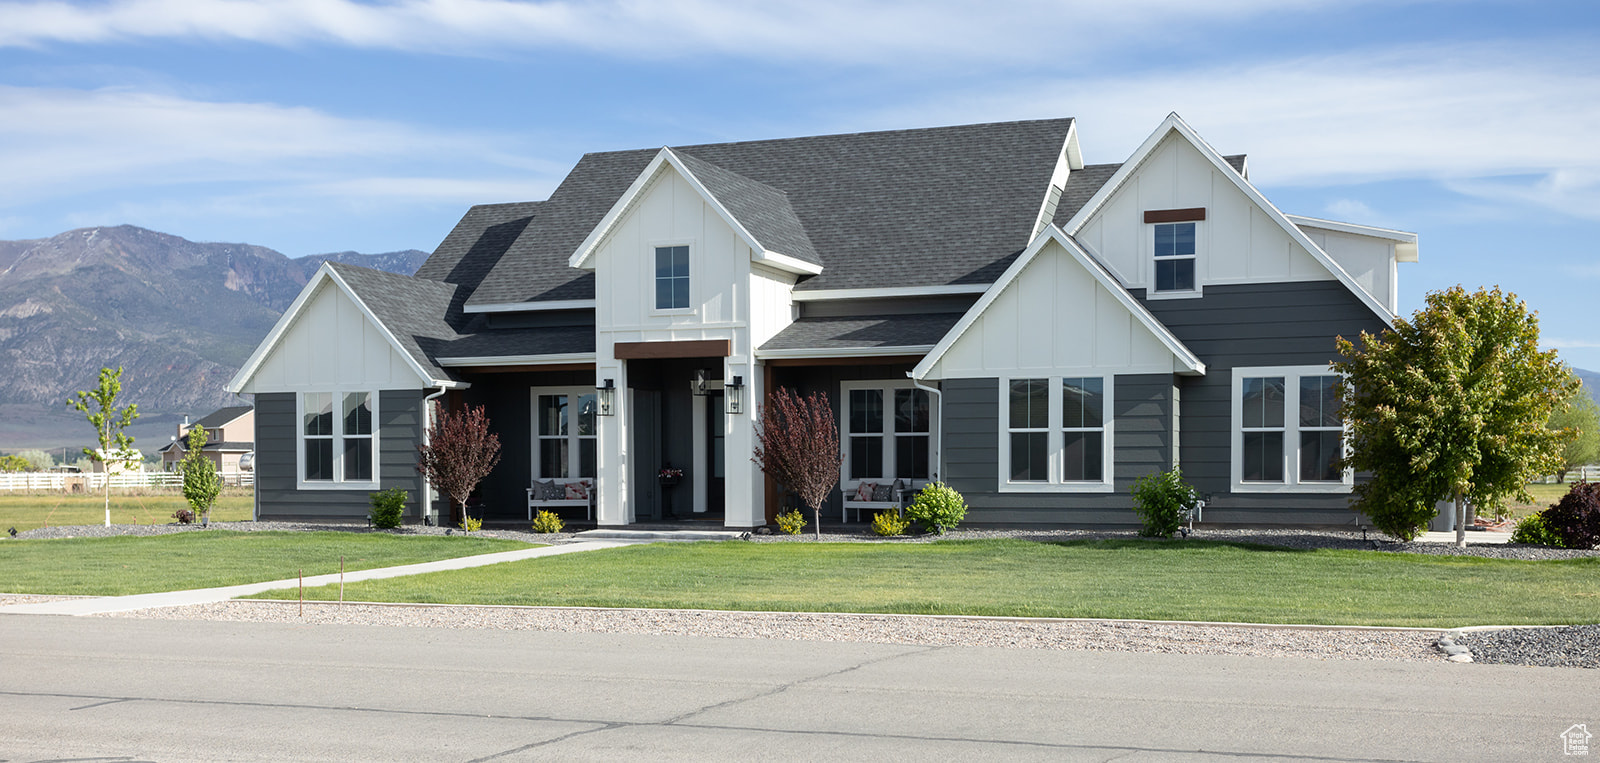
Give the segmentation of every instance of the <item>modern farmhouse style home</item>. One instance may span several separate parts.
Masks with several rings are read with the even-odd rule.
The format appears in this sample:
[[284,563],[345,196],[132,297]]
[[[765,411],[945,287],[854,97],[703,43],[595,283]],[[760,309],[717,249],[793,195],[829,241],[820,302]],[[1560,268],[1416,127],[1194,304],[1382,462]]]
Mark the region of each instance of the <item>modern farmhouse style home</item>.
[[1173,114],[1122,164],[1084,165],[1073,118],[586,154],[546,201],[474,206],[412,278],[327,262],[228,386],[255,399],[259,517],[278,519],[356,518],[367,512],[369,491],[396,486],[412,491],[411,519],[428,510],[414,465],[429,405],[484,405],[504,448],[501,463],[479,490],[485,520],[523,520],[540,507],[604,526],[692,518],[744,529],[768,523],[784,499],[751,461],[754,422],[765,395],[778,387],[825,392],[836,408],[844,458],[829,520],[900,500],[935,479],[966,495],[969,524],[1084,525],[1135,523],[1128,489],[1138,476],[1176,466],[1210,499],[1203,520],[1214,523],[1351,524],[1351,474],[1336,467],[1344,443],[1330,369],[1335,337],[1385,329],[1395,318],[1397,263],[1418,260],[1414,233],[1283,214],[1251,185],[1244,156],[1221,156]]

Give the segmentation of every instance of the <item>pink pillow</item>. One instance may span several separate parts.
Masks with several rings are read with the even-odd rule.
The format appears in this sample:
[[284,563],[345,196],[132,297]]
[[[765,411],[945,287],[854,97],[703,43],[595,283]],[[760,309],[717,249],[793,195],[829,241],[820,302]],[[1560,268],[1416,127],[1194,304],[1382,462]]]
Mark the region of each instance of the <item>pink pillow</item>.
[[586,500],[588,496],[587,488],[585,484],[581,482],[573,482],[565,484],[565,494],[567,500]]
[[873,500],[873,493],[876,487],[875,483],[866,482],[862,481],[859,485],[855,495],[855,500],[861,502],[869,502]]

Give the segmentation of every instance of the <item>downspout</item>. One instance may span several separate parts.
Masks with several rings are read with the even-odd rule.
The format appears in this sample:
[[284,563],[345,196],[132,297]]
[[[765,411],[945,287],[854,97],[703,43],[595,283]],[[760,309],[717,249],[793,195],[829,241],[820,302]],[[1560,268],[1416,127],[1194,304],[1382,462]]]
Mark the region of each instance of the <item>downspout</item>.
[[906,375],[911,381],[914,387],[930,394],[936,400],[934,429],[939,435],[935,438],[931,438],[934,451],[932,458],[934,466],[933,473],[933,481],[941,481],[940,474],[942,470],[942,439],[944,435],[942,424],[943,403],[941,390],[926,385],[913,376],[912,372],[908,371]]
[[[422,444],[425,449],[431,444],[431,434],[432,418],[429,403],[445,394],[447,390],[446,384],[440,384],[438,391],[424,397],[422,408]],[[434,503],[432,495],[433,489],[427,473],[422,473],[423,487],[421,501],[423,505],[423,512],[424,522],[430,517],[434,515]]]

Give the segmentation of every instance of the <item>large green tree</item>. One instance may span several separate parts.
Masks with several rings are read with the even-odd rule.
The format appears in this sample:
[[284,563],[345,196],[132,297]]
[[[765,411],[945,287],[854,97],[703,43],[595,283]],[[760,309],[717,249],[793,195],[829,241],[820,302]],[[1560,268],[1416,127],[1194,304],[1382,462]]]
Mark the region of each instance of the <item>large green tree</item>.
[[1512,497],[1531,502],[1525,486],[1531,478],[1556,471],[1569,431],[1546,428],[1552,412],[1579,384],[1553,351],[1539,351],[1538,318],[1515,295],[1496,289],[1469,292],[1459,286],[1426,295],[1426,306],[1409,321],[1398,319],[1393,329],[1377,336],[1362,332],[1360,347],[1340,336],[1337,349],[1345,359],[1333,364],[1341,375],[1342,414],[1351,434],[1351,453],[1344,464],[1372,477],[1356,487],[1353,508],[1366,514],[1381,531],[1405,540],[1415,538],[1435,515],[1435,503],[1443,498],[1455,501],[1458,545],[1465,546],[1466,498],[1483,507],[1499,506]]
[[1551,416],[1548,427],[1554,430],[1568,430],[1574,433],[1573,438],[1567,442],[1561,453],[1561,465],[1557,470],[1558,482],[1565,482],[1566,472],[1579,467],[1600,462],[1600,408],[1586,390],[1580,387]]
[[100,370],[98,387],[90,391],[78,391],[74,397],[68,399],[67,404],[85,414],[88,421],[96,430],[98,450],[85,448],[82,453],[92,461],[104,463],[106,467],[105,496],[105,526],[110,527],[109,495],[111,467],[116,464],[130,465],[139,461],[133,450],[133,437],[123,430],[139,417],[136,403],[119,408],[117,404],[121,389],[120,378],[123,372],[122,366],[113,371],[107,367]]

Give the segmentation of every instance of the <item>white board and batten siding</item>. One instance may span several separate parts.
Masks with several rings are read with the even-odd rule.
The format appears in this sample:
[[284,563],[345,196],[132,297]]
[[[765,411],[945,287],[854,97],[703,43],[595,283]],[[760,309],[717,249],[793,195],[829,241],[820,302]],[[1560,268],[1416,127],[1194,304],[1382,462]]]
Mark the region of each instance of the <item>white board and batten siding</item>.
[[322,284],[240,392],[253,393],[312,391],[335,389],[418,389],[426,385],[378,328],[338,286],[328,279]]
[[1154,237],[1150,225],[1144,222],[1144,212],[1152,210],[1206,208],[1206,219],[1196,227],[1198,285],[1330,280],[1336,277],[1236,186],[1234,181],[1217,168],[1179,134],[1169,134],[1127,180],[1075,234],[1076,239],[1130,288],[1148,288],[1151,284]]
[[1070,254],[1055,241],[1049,241],[930,369],[928,379],[1002,377],[1018,375],[1171,373],[1174,369],[1172,352]]
[[1394,314],[1398,308],[1397,285],[1397,261],[1395,241],[1387,239],[1339,231],[1321,229],[1303,223],[1298,226],[1316,244],[1336,262],[1364,289],[1379,300]]

